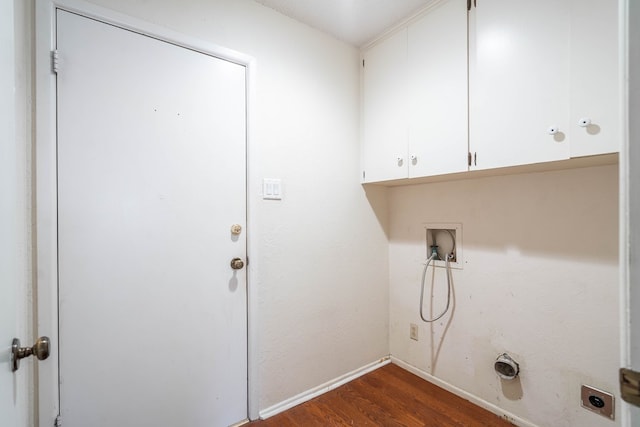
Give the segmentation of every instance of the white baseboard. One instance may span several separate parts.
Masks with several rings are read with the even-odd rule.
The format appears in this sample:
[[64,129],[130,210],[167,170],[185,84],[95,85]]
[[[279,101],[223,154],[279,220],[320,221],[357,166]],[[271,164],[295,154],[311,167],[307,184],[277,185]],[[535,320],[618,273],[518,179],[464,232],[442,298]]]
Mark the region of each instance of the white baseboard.
[[355,379],[390,363],[390,356],[386,356],[379,360],[371,363],[316,387],[274,405],[259,412],[260,419],[265,419],[275,415],[314,398],[329,391],[341,386]]
[[506,411],[501,408],[482,399],[455,386],[446,382],[399,359],[391,356],[391,362],[433,384],[471,402],[476,405],[487,410],[520,427],[539,427],[531,422]]

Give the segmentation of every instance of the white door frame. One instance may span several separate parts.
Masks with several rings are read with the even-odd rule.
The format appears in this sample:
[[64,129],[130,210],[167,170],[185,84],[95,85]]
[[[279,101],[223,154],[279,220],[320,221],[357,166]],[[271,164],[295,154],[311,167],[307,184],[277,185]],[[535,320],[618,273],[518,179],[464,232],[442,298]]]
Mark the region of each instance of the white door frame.
[[[637,257],[640,246],[640,221],[637,216],[640,205],[640,197],[637,193],[640,170],[638,163],[640,159],[640,149],[629,150],[640,142],[640,123],[629,118],[640,115],[640,79],[637,74],[640,69],[640,32],[634,24],[640,19],[640,7],[635,0],[619,0],[620,23],[622,28],[620,33],[622,82],[622,120],[623,138],[620,155],[620,307],[621,367],[640,370],[640,327],[638,326],[640,302],[640,284],[637,280],[640,275],[640,267],[636,262],[632,263],[631,256]],[[640,427],[640,409],[621,400],[622,427]]]
[[[36,104],[35,109],[36,213],[37,305],[35,309],[38,334],[49,336],[54,346],[49,361],[37,365],[37,422],[40,427],[51,427],[59,411],[58,367],[58,341],[57,190],[56,77],[52,70],[52,53],[56,45],[55,10],[62,9],[105,22],[183,47],[220,58],[246,67],[247,83],[247,159],[251,158],[251,138],[255,61],[252,57],[107,9],[79,0],[40,0],[36,2],[35,77]],[[252,319],[257,319],[257,301],[256,292],[252,292],[252,272],[256,271],[255,265],[247,265],[248,363],[248,415],[250,419],[258,419],[257,352],[257,330]],[[252,181],[247,160],[247,258],[256,261],[249,231],[253,232],[255,221],[251,214],[249,193]]]

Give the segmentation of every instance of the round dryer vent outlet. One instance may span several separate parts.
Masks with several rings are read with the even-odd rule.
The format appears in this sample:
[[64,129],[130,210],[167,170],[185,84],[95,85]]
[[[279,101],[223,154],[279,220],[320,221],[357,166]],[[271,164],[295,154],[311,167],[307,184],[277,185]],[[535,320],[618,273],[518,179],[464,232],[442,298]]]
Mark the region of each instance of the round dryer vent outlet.
[[496,372],[502,379],[507,380],[513,380],[518,376],[519,372],[519,367],[518,363],[513,360],[507,353],[502,353],[504,354],[499,355],[494,365],[494,368]]

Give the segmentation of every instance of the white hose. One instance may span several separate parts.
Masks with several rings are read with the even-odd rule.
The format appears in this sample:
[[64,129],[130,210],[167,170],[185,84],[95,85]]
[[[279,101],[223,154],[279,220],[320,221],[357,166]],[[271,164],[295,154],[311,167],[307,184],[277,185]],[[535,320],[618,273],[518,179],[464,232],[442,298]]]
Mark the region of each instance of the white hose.
[[423,309],[424,291],[426,274],[428,267],[431,263],[436,257],[438,253],[434,253],[427,261],[423,270],[421,283],[420,306],[420,316],[423,321],[429,323],[434,322],[438,320],[444,316],[447,312],[449,308],[450,304],[451,290],[451,273],[450,260],[453,256],[450,254],[445,255],[445,268],[447,279],[447,299],[446,306],[444,310],[441,314],[434,318],[430,319],[426,319],[423,313]]

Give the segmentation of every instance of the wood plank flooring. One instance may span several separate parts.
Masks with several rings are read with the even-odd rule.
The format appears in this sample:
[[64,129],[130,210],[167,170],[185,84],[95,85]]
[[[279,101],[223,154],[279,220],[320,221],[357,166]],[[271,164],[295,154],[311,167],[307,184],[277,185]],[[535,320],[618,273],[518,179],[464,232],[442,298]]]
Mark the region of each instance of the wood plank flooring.
[[438,427],[488,427],[513,427],[510,423],[487,411],[455,395],[432,384],[393,364],[389,364],[340,387],[268,419],[249,423],[250,427],[337,426],[366,426],[415,427],[419,426]]

